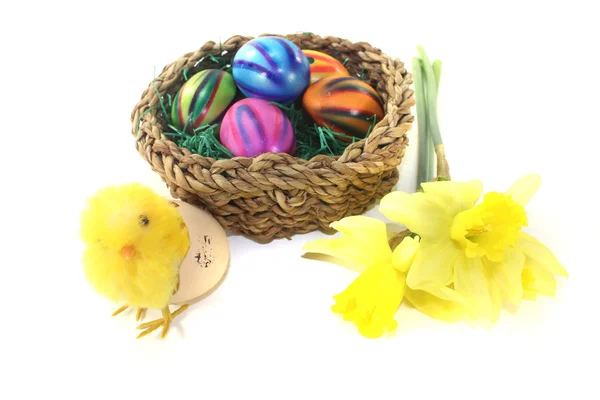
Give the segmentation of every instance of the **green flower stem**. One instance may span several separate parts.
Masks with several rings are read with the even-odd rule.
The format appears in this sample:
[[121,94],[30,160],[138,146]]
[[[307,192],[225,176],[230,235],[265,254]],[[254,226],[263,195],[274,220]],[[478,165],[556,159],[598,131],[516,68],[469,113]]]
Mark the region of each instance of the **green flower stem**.
[[435,76],[436,88],[439,93],[439,85],[441,74],[442,63],[441,60],[435,60],[432,64],[432,66],[433,72]]
[[433,142],[434,148],[443,143],[437,117],[437,90],[436,77],[430,61],[422,46],[417,46],[417,50],[420,56],[424,71],[424,77],[426,94],[428,127]]
[[413,77],[416,99],[416,108],[418,123],[418,138],[419,148],[417,174],[417,190],[423,182],[429,182],[434,178],[433,173],[433,147],[428,131],[427,104],[425,96],[425,88],[423,80],[423,74],[422,63],[420,59],[415,57],[412,61]]
[[[437,160],[437,180],[450,180],[450,176],[449,167],[445,154],[444,145],[439,143],[435,148],[435,156]],[[439,92],[439,84],[441,76],[442,63],[441,60],[434,60],[432,66],[433,72],[435,76],[436,88],[438,94]]]

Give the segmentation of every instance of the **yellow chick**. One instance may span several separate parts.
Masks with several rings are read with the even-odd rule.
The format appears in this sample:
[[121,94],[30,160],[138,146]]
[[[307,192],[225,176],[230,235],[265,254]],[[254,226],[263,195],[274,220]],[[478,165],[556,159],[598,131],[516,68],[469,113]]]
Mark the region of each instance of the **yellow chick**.
[[81,214],[81,237],[86,246],[83,257],[83,265],[86,278],[93,288],[101,295],[116,303],[125,303],[112,315],[116,315],[130,307],[138,309],[136,320],[139,320],[147,308],[161,309],[163,318],[139,325],[137,329],[143,329],[138,338],[146,335],[162,326],[162,339],[166,336],[172,319],[186,309],[189,305],[184,305],[172,314],[169,309],[169,300],[179,287],[179,265],[189,250],[190,244],[188,230],[174,202],[169,201],[143,185],[134,183],[117,186],[111,186],[101,189],[88,199],[87,207]]

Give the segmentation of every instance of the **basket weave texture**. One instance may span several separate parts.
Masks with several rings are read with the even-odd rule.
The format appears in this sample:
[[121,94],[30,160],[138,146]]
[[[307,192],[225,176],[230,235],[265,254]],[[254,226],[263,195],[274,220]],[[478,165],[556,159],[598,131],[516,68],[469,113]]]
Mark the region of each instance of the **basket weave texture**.
[[194,52],[187,54],[165,67],[162,72],[143,93],[131,116],[136,146],[139,153],[163,179],[168,186],[173,197],[206,208],[225,229],[262,241],[286,237],[319,229],[329,230],[329,224],[347,216],[362,214],[380,198],[391,191],[399,179],[398,168],[408,143],[407,132],[411,129],[413,120],[411,108],[415,103],[411,76],[404,67],[404,63],[363,42],[355,43],[335,37],[323,37],[313,34],[300,33],[288,35],[270,34],[260,35],[285,37],[303,49],[317,50],[331,55],[341,61],[348,59],[346,66],[352,76],[367,76],[363,79],[375,88],[383,99],[385,116],[374,128],[368,138],[349,145],[341,156],[318,155],[309,161],[285,154],[267,153],[254,158],[238,158],[218,160],[201,156],[180,147],[162,132],[165,122],[161,112],[157,93],[175,95],[184,82],[183,70],[188,69],[188,76],[214,66],[208,55],[222,56],[231,59],[239,48],[254,37],[234,36],[221,44],[210,41]]

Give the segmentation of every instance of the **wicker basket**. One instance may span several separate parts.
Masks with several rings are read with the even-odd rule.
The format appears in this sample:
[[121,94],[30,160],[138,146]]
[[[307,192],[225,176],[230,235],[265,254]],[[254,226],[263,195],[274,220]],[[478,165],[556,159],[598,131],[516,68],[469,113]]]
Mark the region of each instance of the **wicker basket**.
[[376,125],[368,138],[352,144],[338,157],[319,155],[308,161],[285,154],[266,154],[253,158],[239,158],[216,160],[191,153],[162,134],[164,121],[160,108],[150,108],[159,105],[157,93],[174,95],[184,82],[183,70],[188,68],[190,74],[212,67],[208,55],[221,55],[232,58],[240,47],[253,38],[236,35],[223,43],[208,42],[195,52],[187,54],[165,67],[159,77],[151,83],[132,112],[133,133],[138,151],[167,184],[173,197],[207,208],[225,229],[246,235],[257,240],[267,240],[286,237],[319,229],[329,230],[329,224],[346,216],[362,214],[379,198],[390,192],[398,180],[398,169],[408,141],[406,136],[412,125],[411,107],[416,103],[411,88],[412,78],[401,61],[391,58],[367,43],[355,43],[335,37],[323,37],[305,33],[288,35],[267,35],[285,37],[304,49],[311,49],[334,55],[339,61],[348,58],[346,67],[353,76],[367,73],[366,82],[376,88],[384,101],[386,117]]

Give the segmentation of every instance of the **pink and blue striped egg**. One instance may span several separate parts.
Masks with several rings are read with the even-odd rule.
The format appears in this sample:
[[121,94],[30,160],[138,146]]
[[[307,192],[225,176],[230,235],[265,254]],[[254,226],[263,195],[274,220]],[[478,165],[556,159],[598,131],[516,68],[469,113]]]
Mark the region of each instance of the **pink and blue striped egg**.
[[227,72],[217,69],[207,69],[199,72],[188,79],[181,88],[174,99],[171,112],[171,119],[173,124],[178,128],[190,131],[203,125],[207,125],[219,121],[224,114],[227,108],[234,99],[237,89],[232,76]]
[[225,114],[220,129],[220,142],[236,157],[254,157],[269,152],[294,154],[296,147],[296,141],[291,122],[281,109],[265,100],[254,98],[247,98],[234,103]]
[[248,42],[239,49],[234,57],[232,65],[232,72],[235,83],[246,97],[263,99],[269,101],[274,101],[286,105],[291,103],[301,96],[310,83],[310,67],[309,60],[299,47],[289,40],[279,37],[259,37]]

